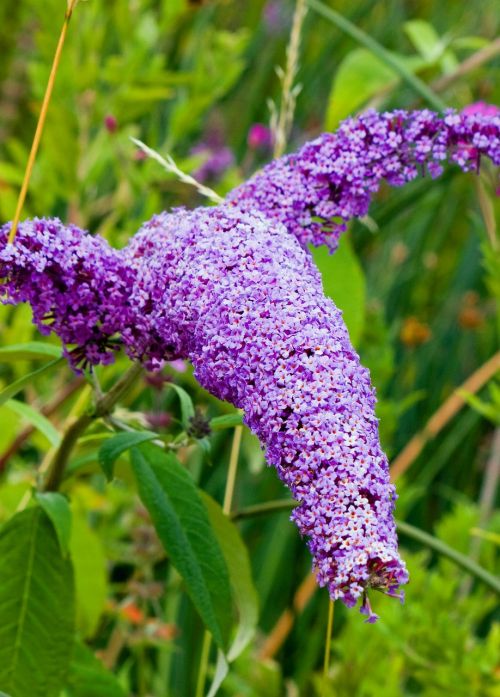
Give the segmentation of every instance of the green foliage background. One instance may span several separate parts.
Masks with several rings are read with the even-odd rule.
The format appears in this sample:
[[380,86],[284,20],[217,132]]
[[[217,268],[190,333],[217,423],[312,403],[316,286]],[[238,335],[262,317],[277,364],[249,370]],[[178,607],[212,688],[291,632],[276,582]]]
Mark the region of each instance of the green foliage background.
[[[76,380],[63,362],[38,370],[60,354],[53,338],[20,351],[3,349],[0,355],[0,532],[0,626],[0,690],[17,697],[40,693],[16,683],[8,672],[8,650],[16,642],[13,597],[21,587],[14,566],[25,559],[12,548],[12,526],[18,526],[17,545],[34,545],[34,587],[43,577],[48,584],[38,591],[53,620],[66,602],[66,644],[74,646],[71,660],[37,654],[37,643],[23,645],[17,670],[29,671],[31,654],[40,671],[60,676],[42,694],[71,697],[183,696],[193,695],[204,631],[193,590],[173,547],[162,548],[147,510],[147,496],[141,505],[126,451],[116,453],[115,478],[108,484],[99,464],[99,447],[111,438],[116,424],[96,419],[73,452],[61,490],[65,497],[49,502],[29,497],[50,448],[57,445],[66,424],[91,404],[93,384]],[[150,161],[139,159],[129,136],[138,137],[160,152],[172,154],[182,169],[192,173],[204,158],[191,149],[214,133],[234,152],[235,164],[211,185],[222,195],[264,163],[270,154],[249,149],[246,136],[253,122],[269,122],[268,99],[279,100],[280,86],[274,67],[284,63],[294,3],[281,1],[273,24],[262,0],[89,0],[78,5],[73,18],[23,216],[60,216],[122,245],[152,213],[176,205],[201,205],[197,194]],[[450,563],[402,536],[401,544],[412,575],[405,606],[382,597],[373,599],[382,621],[368,627],[357,613],[336,606],[331,668],[325,683],[322,668],[328,602],[325,591],[316,592],[296,618],[286,641],[272,659],[261,659],[264,642],[311,568],[308,553],[285,512],[238,523],[241,539],[209,501],[210,524],[217,539],[206,553],[236,555],[242,562],[221,585],[221,597],[209,583],[216,604],[231,591],[250,643],[230,668],[219,694],[226,696],[432,697],[443,694],[490,697],[500,694],[498,605],[492,592]],[[363,362],[370,367],[378,395],[381,433],[389,457],[393,459],[459,385],[498,350],[500,261],[486,233],[486,221],[498,218],[497,177],[486,165],[481,176],[481,193],[474,178],[450,170],[440,181],[420,180],[400,191],[382,191],[370,211],[370,219],[353,224],[335,258],[315,251],[327,291],[339,302]],[[500,517],[485,500],[485,486],[499,452],[500,392],[494,381],[466,405],[425,448],[399,482],[398,517],[427,531],[497,573]],[[378,42],[430,88],[496,39],[499,17],[496,1],[466,2],[341,0],[328,3]],[[349,114],[372,104],[380,109],[427,106],[407,83],[333,24],[310,9],[305,21],[298,81],[302,84],[289,146],[292,150]],[[65,6],[64,0],[2,0],[0,14],[0,220],[12,217]],[[156,389],[142,377],[114,413],[118,423],[137,430],[157,430],[146,417],[169,414],[170,425],[159,427],[160,441],[174,448],[191,484],[181,491],[189,505],[202,505],[197,486],[222,503],[234,425],[233,410],[204,393],[190,374],[168,366],[165,372],[177,387]],[[267,469],[256,438],[244,431],[233,509],[287,497],[273,470]],[[450,81],[438,98],[459,109],[474,101],[500,102],[499,56]],[[27,307],[1,307],[0,326],[3,347],[39,341]],[[213,426],[210,436],[185,433],[189,412],[196,407]],[[114,366],[96,370],[100,387],[107,390],[128,367],[122,356]],[[70,386],[72,394],[48,415],[40,411]],[[29,525],[37,516],[48,535],[37,543]],[[57,591],[62,574],[75,579],[66,596]],[[44,554],[49,555],[56,580],[44,575]],[[173,501],[169,513],[176,521],[184,509]],[[116,119],[116,128],[105,127],[109,115]]]

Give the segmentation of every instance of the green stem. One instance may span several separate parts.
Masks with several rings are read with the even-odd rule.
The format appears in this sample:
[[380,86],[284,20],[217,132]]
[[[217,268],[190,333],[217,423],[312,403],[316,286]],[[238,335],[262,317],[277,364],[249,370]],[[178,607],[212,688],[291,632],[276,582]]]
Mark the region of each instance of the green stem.
[[205,630],[200,660],[197,684],[195,697],[203,697],[204,693],[204,689],[208,668],[209,656],[211,644],[211,633]]
[[109,414],[122,396],[128,391],[142,371],[142,366],[134,363],[131,368],[120,378],[109,392],[97,400],[94,409],[91,413],[84,413],[75,420],[70,422],[65,431],[62,439],[49,465],[49,469],[46,481],[43,487],[43,491],[56,491],[59,487],[62,480],[68,459],[79,438],[85,431],[94,419],[103,417]]
[[307,0],[307,4],[315,11],[326,19],[334,24],[357,42],[366,48],[379,58],[390,68],[397,74],[437,111],[445,111],[446,105],[424,82],[411,72],[387,50],[369,35],[360,29],[339,13],[328,7],[319,0]]
[[223,505],[223,511],[226,515],[230,515],[233,500],[239,456],[243,427],[239,425],[235,428],[231,451],[225,490]]
[[299,504],[295,501],[290,499],[282,499],[254,505],[235,511],[230,517],[235,521],[247,518],[254,518],[280,512],[292,510],[294,508]]
[[325,649],[323,671],[324,684],[325,688],[327,683],[330,665],[331,645],[333,624],[334,614],[334,602],[336,602],[329,597],[329,602],[328,617],[326,634]]
[[500,594],[500,580],[468,557],[449,546],[437,538],[407,523],[400,521],[396,521],[398,532],[421,543],[441,555],[447,558],[466,571],[480,580],[498,594]]
[[[457,551],[439,539],[406,522],[396,520],[396,525],[398,532],[420,543],[453,562],[489,587],[496,593],[500,595],[500,580],[467,556]],[[238,520],[266,515],[293,509],[298,503],[290,499],[284,499],[255,505],[233,512],[232,520]]]

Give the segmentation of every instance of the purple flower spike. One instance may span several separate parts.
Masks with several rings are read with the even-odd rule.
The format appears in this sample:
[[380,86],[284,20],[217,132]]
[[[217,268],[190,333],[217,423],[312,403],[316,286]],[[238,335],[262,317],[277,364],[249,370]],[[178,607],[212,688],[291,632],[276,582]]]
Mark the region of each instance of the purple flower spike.
[[265,446],[267,459],[300,503],[292,515],[302,535],[308,537],[320,585],[327,585],[331,596],[350,606],[370,587],[388,592],[408,580],[406,569],[398,554],[393,512],[395,492],[389,481],[388,462],[380,447],[374,407],[375,401],[368,373],[352,347],[339,310],[323,294],[321,278],[308,252],[279,224],[270,224],[263,216],[244,213],[231,206],[157,215],[136,235],[125,252],[138,276],[131,300],[143,322],[142,337],[152,336],[151,347],[143,355],[148,362],[162,360],[158,348],[168,346],[177,355],[191,358],[199,382],[212,393],[244,410],[246,422]]
[[400,186],[420,175],[440,176],[445,160],[456,163],[465,171],[478,171],[481,155],[485,155],[496,164],[500,164],[500,116],[477,110],[473,115],[458,114],[450,109],[443,118],[428,110],[413,112],[399,111],[381,113],[371,111],[343,122],[335,133],[326,133],[306,145],[298,152],[272,162],[252,178],[229,194],[228,199],[244,210],[251,211],[260,210],[269,220],[282,222],[304,245],[311,243],[316,246],[326,243],[332,251],[336,249],[339,237],[350,219],[366,215],[372,198],[384,180],[393,186]]
[[128,291],[133,282],[132,273],[120,262],[120,253],[109,247],[105,239],[91,236],[73,225],[65,226],[57,219],[36,219],[20,224],[14,244],[7,244],[7,236],[10,230],[10,224],[0,227],[0,300],[10,303],[28,302],[33,309],[33,320],[42,334],[56,333],[64,344],[65,352],[73,367],[80,368],[88,364],[109,363],[113,361],[116,348],[111,339],[132,319],[128,302]]

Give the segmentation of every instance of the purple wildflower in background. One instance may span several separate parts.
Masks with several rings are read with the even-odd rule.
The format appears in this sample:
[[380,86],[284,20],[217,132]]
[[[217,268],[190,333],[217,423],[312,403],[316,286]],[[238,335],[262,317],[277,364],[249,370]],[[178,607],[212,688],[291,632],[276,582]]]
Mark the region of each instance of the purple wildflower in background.
[[263,19],[264,25],[269,34],[280,34],[286,30],[291,20],[291,12],[290,8],[287,4],[286,0],[268,0],[263,9]]
[[350,219],[366,215],[371,199],[385,179],[391,186],[401,186],[421,175],[429,174],[433,179],[442,173],[445,159],[455,163],[465,171],[479,169],[481,156],[486,154],[496,165],[500,164],[500,116],[460,115],[450,109],[442,118],[429,110],[411,112],[399,111],[380,113],[372,111],[343,122],[335,133],[326,133],[302,147],[300,151],[272,162],[248,181],[229,194],[228,199],[247,211],[261,210],[269,220],[282,222],[303,244],[326,245],[333,251],[337,246],[339,236]]
[[215,120],[206,130],[203,139],[198,142],[190,151],[191,155],[202,156],[202,162],[192,173],[193,177],[201,183],[213,182],[221,178],[228,169],[233,166],[235,162],[234,153],[227,145],[225,141],[225,130],[223,124]]
[[247,140],[248,147],[253,150],[269,150],[272,145],[272,134],[270,128],[264,124],[260,123],[254,123],[250,128],[248,133]]
[[201,165],[193,172],[193,177],[198,181],[202,183],[219,179],[234,163],[234,155],[231,149],[226,146],[210,146],[206,144],[200,144],[192,148],[191,154],[196,155],[203,155],[205,159]]
[[464,170],[478,171],[482,154],[500,165],[500,118],[450,113],[441,118],[428,111],[381,113],[370,112],[342,123],[336,134],[325,134],[296,153],[277,160],[232,192],[222,206],[153,216],[122,251],[111,250],[106,242],[58,221],[38,220],[22,224],[14,245],[5,245],[9,225],[0,230],[0,275],[3,301],[31,303],[35,321],[43,332],[54,330],[63,341],[74,366],[109,362],[113,357],[115,335],[120,337],[128,354],[156,370],[167,361],[190,358],[199,382],[210,392],[244,410],[246,422],[266,448],[266,456],[299,503],[292,515],[301,533],[307,537],[320,585],[327,585],[331,596],[352,607],[359,598],[368,622],[375,621],[367,593],[371,587],[402,599],[397,587],[407,581],[407,571],[398,554],[393,511],[396,491],[390,483],[387,460],[380,447],[374,397],[367,370],[360,365],[339,311],[324,295],[320,276],[305,245],[327,243],[332,250],[349,218],[364,215],[382,180],[397,187],[421,174],[440,175],[444,159],[456,163]]

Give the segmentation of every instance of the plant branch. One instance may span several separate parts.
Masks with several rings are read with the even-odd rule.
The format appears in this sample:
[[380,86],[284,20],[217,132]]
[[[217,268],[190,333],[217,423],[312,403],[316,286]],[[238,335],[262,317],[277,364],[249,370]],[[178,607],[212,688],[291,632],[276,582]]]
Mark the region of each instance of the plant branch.
[[271,501],[260,504],[252,505],[234,512],[231,516],[232,520],[235,521],[249,518],[253,518],[290,510],[294,509],[299,503],[291,499],[281,499],[279,500]]
[[140,140],[130,136],[130,140],[147,155],[163,166],[166,171],[175,175],[180,181],[193,187],[202,195],[218,204],[222,203],[224,199],[218,195],[215,191],[199,182],[193,177],[187,174],[180,169],[172,158],[168,153],[164,158],[156,151],[148,146]]
[[325,683],[328,679],[330,669],[331,647],[333,626],[335,601],[330,598],[329,601],[328,617],[326,635],[325,648],[324,659],[323,672],[323,676]]
[[226,515],[230,516],[233,499],[239,457],[243,427],[239,425],[235,427],[231,451],[227,477],[223,505],[223,511]]
[[70,421],[65,430],[61,443],[55,452],[49,465],[47,478],[43,486],[43,491],[55,491],[59,488],[69,456],[75,446],[78,439],[95,419],[104,417],[110,414],[115,405],[134,383],[142,371],[142,365],[134,363],[131,367],[115,384],[110,391],[97,400],[92,412],[82,414],[74,420]]

